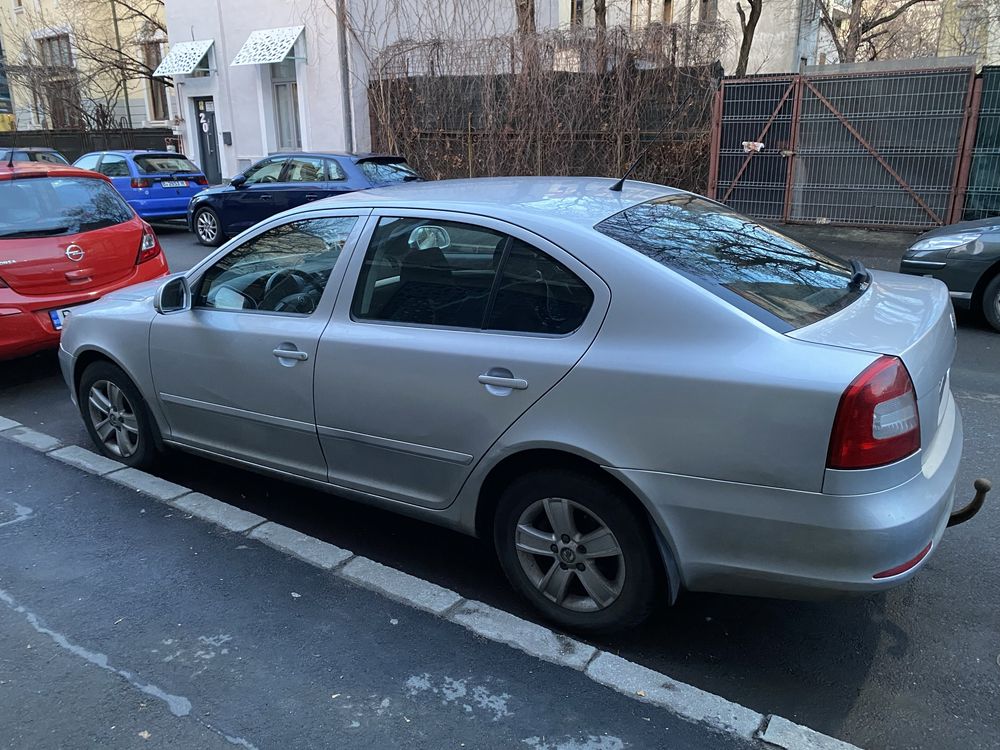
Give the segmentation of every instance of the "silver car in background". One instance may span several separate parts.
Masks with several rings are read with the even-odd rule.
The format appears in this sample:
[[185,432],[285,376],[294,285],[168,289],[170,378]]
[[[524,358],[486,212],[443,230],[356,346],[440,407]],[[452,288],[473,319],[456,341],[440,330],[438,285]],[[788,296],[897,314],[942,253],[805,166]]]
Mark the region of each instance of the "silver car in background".
[[512,584],[548,618],[568,628],[591,632],[629,627],[682,589],[797,597],[840,591],[874,592],[898,585],[925,564],[949,522],[962,446],[962,421],[948,382],[957,336],[947,289],[939,281],[872,271],[810,249],[701,196],[634,181],[615,193],[610,179],[500,178],[415,184],[350,194],[280,214],[238,236],[184,275],[118,292],[75,313],[62,336],[61,367],[91,436],[104,454],[133,466],[150,466],[163,446],[183,449],[489,538]]

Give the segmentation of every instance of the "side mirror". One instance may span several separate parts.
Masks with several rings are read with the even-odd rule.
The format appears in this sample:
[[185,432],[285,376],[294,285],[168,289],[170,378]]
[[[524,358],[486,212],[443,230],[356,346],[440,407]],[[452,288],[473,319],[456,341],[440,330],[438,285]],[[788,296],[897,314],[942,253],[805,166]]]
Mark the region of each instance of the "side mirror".
[[242,173],[233,177],[230,181],[231,186],[237,189],[241,188],[246,182],[246,178]]
[[191,294],[187,279],[183,276],[176,276],[163,284],[157,289],[154,299],[154,309],[161,314],[166,314],[183,311],[189,309],[191,305]]

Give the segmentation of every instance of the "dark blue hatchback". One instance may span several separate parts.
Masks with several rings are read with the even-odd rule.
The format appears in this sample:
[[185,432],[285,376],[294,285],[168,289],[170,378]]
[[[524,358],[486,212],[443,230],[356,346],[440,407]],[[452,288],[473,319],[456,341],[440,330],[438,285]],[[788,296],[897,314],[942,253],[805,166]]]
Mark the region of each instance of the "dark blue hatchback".
[[375,154],[353,155],[333,153],[281,153],[263,159],[232,179],[228,185],[206,189],[191,199],[187,213],[189,226],[203,245],[217,246],[226,239],[281,211],[312,201],[344,193],[403,182],[416,181],[422,179],[401,157]]
[[123,150],[95,152],[82,155],[73,166],[99,172],[110,178],[113,185],[139,216],[148,221],[160,221],[185,218],[189,200],[209,183],[201,170],[183,155],[172,152]]

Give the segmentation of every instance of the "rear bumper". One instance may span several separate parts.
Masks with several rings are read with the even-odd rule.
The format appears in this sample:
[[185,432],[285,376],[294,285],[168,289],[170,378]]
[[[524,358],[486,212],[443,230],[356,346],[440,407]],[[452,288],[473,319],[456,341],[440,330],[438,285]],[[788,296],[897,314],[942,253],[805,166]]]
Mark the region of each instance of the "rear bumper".
[[[927,562],[939,544],[952,509],[963,438],[962,418],[955,406],[943,422],[932,445],[925,448],[920,473],[892,489],[860,495],[840,495],[805,492],[633,470],[610,469],[644,500],[671,546],[685,587],[691,590],[796,598],[819,598],[840,592],[876,592],[891,588],[909,579]],[[910,568],[891,576],[874,576],[919,558]],[[930,543],[929,553],[920,556]]]
[[54,329],[48,311],[92,302],[111,292],[131,285],[163,276],[168,273],[166,261],[162,253],[155,258],[135,267],[128,276],[113,283],[73,294],[43,295],[21,295],[8,288],[0,290],[0,360],[10,359],[57,347],[60,339],[60,332]]

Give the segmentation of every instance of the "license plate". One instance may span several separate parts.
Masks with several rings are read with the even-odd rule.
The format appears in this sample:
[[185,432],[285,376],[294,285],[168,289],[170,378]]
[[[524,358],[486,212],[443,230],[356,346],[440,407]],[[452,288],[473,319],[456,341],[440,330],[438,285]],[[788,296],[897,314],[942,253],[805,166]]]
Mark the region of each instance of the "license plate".
[[49,316],[55,330],[58,331],[62,329],[66,320],[71,314],[73,308],[64,308],[60,309],[55,309],[48,311]]
[[175,180],[173,181],[162,181],[161,183],[162,187],[167,188],[181,188],[188,187],[188,181],[182,180]]

